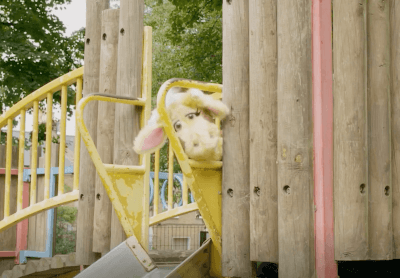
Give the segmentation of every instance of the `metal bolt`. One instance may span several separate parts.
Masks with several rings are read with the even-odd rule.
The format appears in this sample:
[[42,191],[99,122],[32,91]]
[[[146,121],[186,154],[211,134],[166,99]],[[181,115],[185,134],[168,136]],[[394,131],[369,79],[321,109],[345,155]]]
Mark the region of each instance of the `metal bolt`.
[[233,188],[232,190],[231,188],[227,190],[228,195],[231,197],[233,197]]

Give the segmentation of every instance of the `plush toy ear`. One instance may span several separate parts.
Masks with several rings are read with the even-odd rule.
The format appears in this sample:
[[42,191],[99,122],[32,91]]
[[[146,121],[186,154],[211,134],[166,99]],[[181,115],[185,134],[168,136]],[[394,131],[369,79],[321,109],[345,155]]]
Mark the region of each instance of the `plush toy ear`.
[[159,116],[154,113],[153,114],[147,125],[140,131],[138,135],[135,139],[133,148],[137,154],[141,154],[153,152],[162,147],[165,143],[167,137],[161,125],[156,122],[157,118],[153,116]]
[[188,102],[195,101],[198,107],[206,110],[212,115],[221,119],[221,120],[225,118],[229,113],[229,109],[223,102],[219,100],[215,100],[212,96],[204,94],[203,92],[197,89],[190,89],[189,92],[191,96],[192,97],[189,98],[193,100],[187,100]]

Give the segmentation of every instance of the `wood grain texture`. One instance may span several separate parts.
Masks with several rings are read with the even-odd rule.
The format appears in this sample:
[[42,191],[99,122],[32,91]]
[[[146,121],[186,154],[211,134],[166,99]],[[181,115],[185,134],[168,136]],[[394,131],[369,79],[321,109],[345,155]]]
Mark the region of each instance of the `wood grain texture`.
[[400,259],[400,2],[395,0],[390,0],[390,21],[391,53],[390,63],[391,77],[391,136],[392,144],[391,142],[392,176],[392,186],[391,186],[393,202],[393,231],[394,253],[394,259]]
[[[143,46],[143,24],[144,0],[120,0],[120,9],[118,55],[117,82],[117,95],[132,97],[141,97],[142,50]],[[120,104],[116,104],[115,109],[114,158],[114,164],[125,165],[139,165],[139,156],[133,151],[133,143],[135,136],[140,132],[140,118],[141,108],[129,105]],[[112,212],[111,241],[111,248],[117,245],[126,238],[119,220],[115,218],[116,214]]]
[[365,26],[366,0],[360,0],[354,1],[337,0],[333,1],[333,57],[334,79],[333,87],[334,103],[334,186],[335,230],[335,260],[364,260],[368,258],[368,175],[367,171],[368,161],[367,153],[366,86],[366,33]]
[[[106,94],[116,94],[117,67],[118,55],[119,19],[119,9],[109,9],[102,12],[102,36],[100,62],[100,87],[99,92]],[[111,231],[111,219],[112,205],[101,180],[96,174],[95,203],[94,225],[93,236],[93,252],[105,253],[110,251]],[[99,102],[98,105],[97,145],[97,149],[101,158],[103,163],[113,164],[115,112],[115,103]]]
[[[0,233],[0,251],[14,251],[16,246],[16,225],[7,229]],[[10,215],[16,212],[17,208],[17,199],[16,201],[17,193],[17,176],[11,175],[10,198]],[[4,208],[5,180],[5,176],[3,173],[0,177],[0,220],[4,219]],[[18,169],[18,149],[17,145],[12,147],[12,152],[11,169]],[[6,168],[6,145],[0,145],[0,168]]]
[[368,159],[369,203],[369,259],[376,260],[388,260],[393,258],[392,223],[391,156],[390,121],[390,34],[389,7],[389,2],[380,0],[369,0],[367,10],[367,32],[368,66],[367,79],[368,85],[367,89],[368,113]]
[[313,193],[312,118],[311,48],[311,0],[296,1],[280,0],[277,7],[278,53],[278,83],[277,87],[278,103],[278,216],[279,260],[279,277],[315,277],[314,257]]
[[223,91],[223,102],[229,107],[231,112],[223,124],[223,131],[224,139],[223,143],[222,196],[222,275],[229,277],[251,277],[250,244],[250,199],[249,195],[250,191],[249,130],[249,8],[248,1],[223,1]]
[[[95,261],[97,256],[93,251],[93,233],[94,213],[95,191],[95,183],[96,171],[84,144],[81,140],[79,185],[80,195],[78,210],[85,213],[78,213],[77,220],[76,257],[77,262],[82,265],[89,265]],[[84,73],[83,96],[99,91],[100,57],[101,33],[101,12],[109,7],[109,0],[86,0],[86,20]],[[97,142],[97,121],[98,107],[97,102],[92,102],[87,105],[84,112],[84,120],[88,130],[94,142]]]
[[250,62],[249,121],[250,143],[250,257],[252,261],[273,262],[278,263],[278,236],[277,171],[277,76],[277,28],[276,24],[277,0],[271,0],[265,1],[253,0],[249,2],[250,20],[249,26],[250,30],[250,52],[249,56]]

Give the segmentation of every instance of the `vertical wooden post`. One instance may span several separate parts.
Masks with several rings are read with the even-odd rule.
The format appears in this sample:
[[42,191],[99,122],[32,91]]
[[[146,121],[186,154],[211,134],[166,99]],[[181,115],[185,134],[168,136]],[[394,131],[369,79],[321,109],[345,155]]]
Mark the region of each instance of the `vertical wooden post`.
[[[102,18],[100,66],[100,87],[99,92],[106,94],[116,94],[117,65],[118,53],[119,21],[119,9],[109,9],[102,12]],[[112,205],[103,185],[98,175],[96,176],[94,228],[93,233],[93,252],[106,253],[110,250],[111,228],[111,219]],[[114,135],[115,115],[115,103],[99,102],[98,107],[97,142],[97,149],[101,158],[104,163],[113,164]]]
[[[391,75],[391,138],[392,142],[391,146],[392,148],[391,153],[392,157],[392,187],[389,189],[392,190],[393,200],[400,200],[400,173],[399,169],[400,163],[400,2],[394,0],[390,0],[390,25],[391,47],[391,61],[390,65]],[[394,259],[400,259],[400,202],[393,202],[393,230],[394,252]]]
[[[84,265],[89,265],[96,260],[96,255],[93,251],[93,233],[94,211],[95,185],[96,170],[83,143],[81,143],[81,148],[79,182],[80,197],[78,210],[82,213],[78,213],[77,222],[76,259],[77,263]],[[100,57],[101,31],[101,14],[103,10],[109,7],[109,0],[86,0],[86,24],[85,47],[85,60],[83,96],[99,91]],[[85,110],[84,119],[89,132],[95,142],[98,140],[96,135],[98,107],[97,102],[89,103]]]
[[334,0],[333,5],[333,35],[334,101],[334,191],[335,223],[335,260],[364,260],[368,258],[368,189],[366,129],[367,124],[366,115],[366,47],[365,20],[366,0],[349,1],[343,0]]
[[368,88],[367,100],[368,102],[368,138],[369,142],[368,147],[369,201],[369,259],[376,260],[387,260],[393,258],[392,225],[392,203],[391,166],[390,151],[391,153],[390,126],[390,33],[389,8],[389,2],[378,0],[367,0],[368,7],[367,22],[368,73],[367,71]]
[[312,55],[313,69],[313,117],[314,159],[314,193],[315,215],[314,227],[315,237],[315,253],[316,277],[333,278],[337,278],[337,265],[334,259],[334,236],[333,191],[333,106],[332,83],[332,47],[331,0],[312,1],[312,37],[313,51]]
[[249,68],[250,74],[249,108],[250,154],[250,257],[252,261],[273,262],[278,263],[278,236],[277,169],[276,161],[277,157],[277,37],[276,14],[277,0],[262,1],[253,0],[249,2],[250,20],[249,24],[250,31],[249,40],[250,52],[249,56],[250,62]]
[[278,52],[278,83],[277,87],[278,103],[278,214],[279,262],[279,277],[313,277],[315,270],[314,260],[313,191],[313,177],[312,122],[311,47],[311,0],[294,1],[284,0],[279,0],[277,8]]
[[224,153],[223,157],[222,184],[222,275],[230,277],[251,277],[250,245],[249,196],[250,185],[249,160],[249,8],[248,1],[223,1],[223,78],[224,82],[223,101],[231,109],[231,114],[225,121],[223,128],[224,137],[223,146]]
[[[120,7],[119,33],[118,54],[117,83],[117,95],[132,97],[141,97],[141,82],[142,60],[143,26],[144,0],[120,0]],[[141,108],[122,104],[116,104],[115,121],[114,146],[114,164],[125,165],[139,165],[139,156],[133,151],[133,141],[140,129],[140,118]],[[115,213],[112,214],[111,239],[111,248],[117,245],[126,238],[121,225]],[[147,243],[141,242],[144,248],[147,248]]]

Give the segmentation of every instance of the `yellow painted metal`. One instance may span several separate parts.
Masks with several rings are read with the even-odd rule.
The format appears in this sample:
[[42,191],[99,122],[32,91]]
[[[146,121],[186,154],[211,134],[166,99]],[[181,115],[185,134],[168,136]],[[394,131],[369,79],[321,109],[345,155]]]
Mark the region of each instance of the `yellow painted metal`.
[[19,145],[19,151],[18,172],[18,178],[17,199],[17,211],[21,210],[22,208],[23,183],[24,158],[25,142],[25,120],[26,110],[22,109],[20,113],[20,124]]
[[[76,124],[75,133],[74,156],[74,174],[73,189],[78,191],[79,187],[79,179],[80,159],[80,151],[81,137],[80,132],[77,125]],[[82,85],[83,81],[81,77],[77,79],[76,90],[76,105],[78,104],[82,97]]]
[[79,191],[75,190],[71,192],[66,193],[61,196],[57,196],[32,205],[17,212],[3,219],[0,223],[0,231],[4,230],[18,223],[18,222],[30,217],[36,214],[46,210],[52,208],[65,204],[73,202],[78,200],[79,195]]
[[120,99],[116,96],[102,96],[90,95],[82,98],[77,107],[76,112],[76,122],[81,134],[82,139],[85,144],[91,158],[102,181],[108,195],[112,203],[116,213],[127,236],[135,235],[144,247],[148,246],[142,242],[146,241],[147,235],[142,235],[142,227],[144,219],[143,214],[145,203],[144,196],[149,196],[144,193],[144,187],[145,165],[136,166],[116,165],[107,165],[103,164],[92,139],[83,120],[83,111],[88,102],[101,99],[112,102],[123,103],[142,103],[138,100],[134,101],[125,99]]
[[159,166],[160,152],[158,149],[155,153],[154,172],[154,180],[153,184],[154,186],[154,190],[153,211],[154,211],[153,215],[155,216],[158,214],[159,208]]
[[221,219],[221,188],[222,176],[221,172],[222,162],[202,162],[190,161],[184,151],[174,130],[165,107],[165,98],[168,90],[174,87],[193,88],[197,88],[201,90],[216,93],[222,93],[222,85],[201,82],[183,79],[170,79],[163,84],[158,92],[157,101],[158,105],[157,108],[164,130],[167,135],[188,185],[190,188],[213,242],[214,256],[212,256],[212,271],[214,276],[221,277],[220,254],[221,256],[221,232],[222,228]]
[[112,172],[119,173],[130,173],[141,174],[145,174],[146,170],[145,166],[143,165],[139,166],[121,165],[107,164],[103,164],[105,169],[109,172],[112,173]]
[[[145,99],[145,106],[142,113],[142,127],[150,119],[151,111],[151,98],[152,76],[152,27],[146,26],[144,28],[143,53],[141,86],[142,90],[141,97]],[[149,242],[148,228],[149,228],[149,197],[150,161],[150,154],[146,154],[144,155],[140,155],[140,161],[144,164],[146,171],[144,178],[144,182],[143,186],[144,190],[143,210],[142,229],[142,241],[145,245],[146,252],[148,250]]]
[[66,127],[67,105],[67,86],[62,86],[61,95],[61,110],[60,131],[60,137],[59,158],[59,165],[58,186],[58,195],[60,195],[64,193],[64,175],[65,161],[66,131]]
[[48,199],[50,194],[50,181],[51,155],[52,133],[52,115],[53,97],[52,93],[48,93],[47,95],[46,118],[46,134],[45,165],[45,178],[44,195],[44,199]]
[[5,192],[4,199],[5,197],[4,206],[4,218],[9,216],[10,210],[10,198],[11,176],[11,170],[12,148],[12,131],[13,125],[12,123],[13,121],[10,117],[7,122],[7,133],[6,154],[6,159],[5,188]]
[[168,210],[170,210],[172,209],[173,199],[173,171],[174,153],[171,144],[169,144],[169,149],[168,147],[169,152],[168,159]]
[[160,213],[150,218],[149,225],[154,225],[170,218],[178,216],[184,214],[194,211],[198,210],[198,206],[197,203],[192,203],[185,206],[176,207],[176,208]]
[[38,153],[37,155],[38,139],[38,120],[39,102],[36,100],[33,105],[33,126],[32,137],[31,158],[31,175],[30,196],[30,205],[32,205],[36,203],[36,196],[37,174],[37,161]]
[[53,93],[61,90],[62,86],[64,85],[68,86],[76,82],[77,79],[83,76],[84,67],[81,67],[62,76],[50,82],[39,89],[30,94],[14,105],[5,113],[0,116],[0,129],[7,124],[7,119],[11,118],[15,118],[19,113],[22,108],[24,108],[27,110],[32,107],[35,100],[40,101],[47,97],[47,93]]
[[[82,86],[83,67],[64,75],[57,79],[45,85],[31,94],[24,98],[0,116],[0,128],[8,124],[5,184],[4,214],[4,218],[0,223],[0,231],[7,228],[28,217],[44,210],[77,200],[80,192],[75,187],[73,192],[49,199],[50,163],[51,146],[52,114],[52,93],[62,90],[66,93],[66,87],[76,82],[78,87],[77,98],[81,97]],[[23,173],[23,156],[24,144],[25,116],[26,110],[33,108],[32,155],[31,162],[31,177],[30,200],[30,206],[22,210],[22,175],[19,174],[18,179],[17,204],[17,212],[10,216],[10,206],[11,166],[12,136],[12,121],[16,116],[21,115],[21,124],[19,154],[19,161],[18,165],[19,173]],[[37,178],[36,174],[37,162],[38,126],[39,101],[45,98],[47,98],[46,143],[45,188],[45,200],[36,204]],[[79,166],[79,155],[74,164]]]

